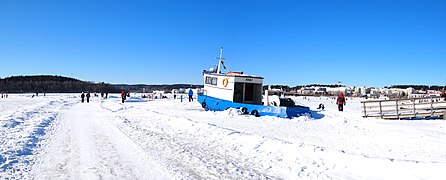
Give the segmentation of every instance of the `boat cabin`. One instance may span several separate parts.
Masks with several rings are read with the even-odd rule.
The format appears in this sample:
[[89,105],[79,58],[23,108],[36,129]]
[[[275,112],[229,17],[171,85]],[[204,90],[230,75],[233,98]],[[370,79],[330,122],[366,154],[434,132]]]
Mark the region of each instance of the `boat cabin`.
[[224,74],[220,73],[203,73],[204,83],[204,89],[206,95],[233,102],[240,103],[251,104],[255,104],[262,105],[262,93],[263,77],[254,76],[241,74],[229,73]]

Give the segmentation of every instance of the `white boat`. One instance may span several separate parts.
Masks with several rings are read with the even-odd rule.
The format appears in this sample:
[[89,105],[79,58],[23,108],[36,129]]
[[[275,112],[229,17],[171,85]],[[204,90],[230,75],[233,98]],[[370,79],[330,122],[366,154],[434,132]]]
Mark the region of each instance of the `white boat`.
[[286,106],[268,106],[262,104],[263,77],[245,74],[242,72],[232,72],[222,73],[220,68],[225,67],[222,55],[222,47],[221,49],[217,67],[212,68],[208,71],[204,70],[203,72],[204,90],[198,93],[198,102],[200,102],[203,108],[207,110],[220,111],[230,108],[236,108],[241,110],[245,114],[250,114],[258,117],[266,115],[288,118],[299,116],[306,113],[311,114],[309,108],[304,106],[297,106],[294,102],[290,104],[288,98],[287,101]]

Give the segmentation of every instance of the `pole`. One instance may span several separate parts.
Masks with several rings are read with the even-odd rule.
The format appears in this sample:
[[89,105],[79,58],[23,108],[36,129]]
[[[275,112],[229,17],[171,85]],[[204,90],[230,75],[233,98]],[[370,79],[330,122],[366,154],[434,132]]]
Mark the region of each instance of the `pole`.
[[383,118],[382,107],[382,102],[380,100],[379,104],[380,110],[380,114],[381,118]]
[[433,107],[433,100],[431,96],[431,116],[435,115],[434,114]]
[[263,105],[268,106],[269,102],[268,103],[269,99],[269,96],[268,98],[269,91],[267,90],[265,90],[265,103],[264,101],[265,104]]
[[367,117],[366,109],[366,105],[365,104],[367,103],[363,102],[361,102],[363,103],[364,113],[364,117]]
[[415,101],[416,101],[414,97],[413,102],[413,108],[414,118],[416,118],[416,112]]
[[219,59],[219,61],[217,67],[217,71],[215,72],[220,73],[221,73],[221,65],[224,58],[222,57],[222,53],[223,47],[221,47],[220,51],[220,55],[218,59]]

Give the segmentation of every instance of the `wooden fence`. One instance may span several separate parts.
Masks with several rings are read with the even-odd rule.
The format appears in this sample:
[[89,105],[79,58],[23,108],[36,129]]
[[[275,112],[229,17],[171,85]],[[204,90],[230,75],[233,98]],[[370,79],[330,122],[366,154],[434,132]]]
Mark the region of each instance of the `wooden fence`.
[[364,117],[376,117],[386,119],[392,119],[415,118],[419,118],[434,117],[436,116],[445,118],[446,110],[446,101],[443,100],[443,98],[434,98],[431,97],[427,98],[413,98],[405,99],[383,100],[374,100],[362,101]]

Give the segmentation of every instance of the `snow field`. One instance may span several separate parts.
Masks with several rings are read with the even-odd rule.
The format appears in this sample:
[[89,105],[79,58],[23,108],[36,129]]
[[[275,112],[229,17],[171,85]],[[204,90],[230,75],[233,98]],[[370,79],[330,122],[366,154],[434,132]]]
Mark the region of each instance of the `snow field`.
[[58,112],[70,103],[64,100],[72,97],[68,96],[52,99],[48,98],[38,97],[31,99],[29,95],[9,95],[9,98],[2,99],[0,126],[0,177],[13,178],[20,179],[28,175],[30,166],[35,159],[37,153],[37,149],[41,148],[42,142],[40,141],[45,140],[47,131],[51,129],[49,126],[57,117]]
[[[93,98],[90,103],[79,103],[78,95],[57,94],[46,97],[31,98],[27,95],[16,95],[6,100],[0,100],[2,111],[1,117],[0,164],[0,177],[23,179],[31,178],[38,179],[421,179],[442,179],[446,174],[446,141],[445,120],[410,121],[384,120],[369,118],[362,118],[360,99],[348,99],[344,112],[338,112],[333,99],[325,97],[293,97],[298,104],[309,106],[313,110],[312,117],[304,116],[291,119],[283,119],[269,116],[257,117],[242,115],[235,109],[218,112],[204,111],[197,102],[182,102],[178,99],[160,99],[148,101],[137,96],[131,98],[122,105],[118,96],[111,95],[109,99]],[[319,103],[324,103],[326,108],[322,111],[316,109]]]

